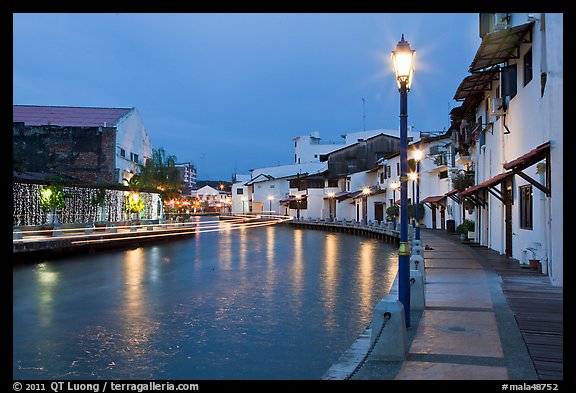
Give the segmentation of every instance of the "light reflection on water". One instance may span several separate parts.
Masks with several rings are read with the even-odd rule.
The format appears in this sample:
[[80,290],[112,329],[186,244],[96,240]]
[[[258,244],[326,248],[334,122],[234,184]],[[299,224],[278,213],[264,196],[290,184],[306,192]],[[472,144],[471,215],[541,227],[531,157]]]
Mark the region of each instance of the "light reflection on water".
[[373,306],[388,292],[397,270],[396,247],[376,240],[341,234],[275,226],[200,234],[195,237],[131,250],[103,252],[90,255],[15,267],[13,274],[13,379],[91,378],[114,379],[318,379],[355,339],[371,320]]

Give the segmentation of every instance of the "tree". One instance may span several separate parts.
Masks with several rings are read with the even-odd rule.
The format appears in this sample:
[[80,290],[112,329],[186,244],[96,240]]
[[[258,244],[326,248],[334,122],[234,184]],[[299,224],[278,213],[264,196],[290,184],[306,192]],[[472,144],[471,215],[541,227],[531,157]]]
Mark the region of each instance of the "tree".
[[60,180],[56,179],[52,184],[45,186],[40,189],[40,205],[43,210],[48,211],[48,219],[47,224],[53,224],[55,225],[59,223],[57,217],[57,211],[61,209],[65,206],[65,199],[69,195],[64,191],[63,186]]
[[142,186],[158,189],[164,200],[180,196],[181,192],[184,187],[184,182],[180,180],[179,169],[175,166],[176,156],[172,155],[166,155],[164,148],[153,149],[153,158],[146,160],[146,164],[140,167],[139,181]]

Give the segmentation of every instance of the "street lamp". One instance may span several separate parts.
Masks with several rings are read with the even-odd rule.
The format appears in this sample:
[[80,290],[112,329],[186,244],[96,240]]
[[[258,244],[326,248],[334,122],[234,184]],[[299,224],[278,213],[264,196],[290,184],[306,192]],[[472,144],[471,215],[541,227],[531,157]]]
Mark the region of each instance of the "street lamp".
[[407,93],[411,86],[413,70],[413,62],[415,51],[411,49],[409,43],[404,40],[403,33],[401,40],[396,46],[396,50],[392,51],[392,58],[400,95],[400,192],[401,196],[400,215],[401,222],[399,253],[398,279],[399,291],[399,301],[404,305],[406,328],[410,328],[410,252],[408,244],[407,190],[407,121]]
[[417,174],[416,187],[416,203],[417,207],[415,216],[416,216],[415,239],[420,240],[419,209],[419,187],[420,165],[420,161],[424,158],[424,154],[422,150],[415,149],[413,153],[413,157],[416,162],[416,170]]
[[[400,186],[398,182],[392,182],[390,185],[393,191],[393,196],[392,207],[395,207],[396,205],[396,200],[395,193],[396,191]],[[396,215],[394,210],[394,226],[396,226]]]
[[299,194],[298,193],[295,197],[297,201],[297,220],[300,220],[300,213],[301,199],[301,195]]
[[270,215],[272,215],[272,202],[274,198],[274,196],[270,195],[268,197],[269,203],[269,207]]
[[329,215],[331,221],[333,219],[332,206],[333,201],[335,197],[335,192],[328,192],[328,196],[329,200],[328,199],[329,205]]
[[[414,208],[415,200],[415,192],[414,188],[415,184],[417,181],[418,177],[418,173],[416,172],[411,172],[407,175],[412,182],[412,205]],[[413,213],[412,220],[412,226],[415,230],[417,224],[415,218],[416,213],[413,210],[412,215]],[[417,206],[416,209],[417,211]]]
[[368,196],[370,193],[370,189],[367,187],[363,187],[362,191],[363,197],[363,209],[362,207],[363,213],[363,222],[366,226],[367,224],[367,207],[368,199],[367,201]]

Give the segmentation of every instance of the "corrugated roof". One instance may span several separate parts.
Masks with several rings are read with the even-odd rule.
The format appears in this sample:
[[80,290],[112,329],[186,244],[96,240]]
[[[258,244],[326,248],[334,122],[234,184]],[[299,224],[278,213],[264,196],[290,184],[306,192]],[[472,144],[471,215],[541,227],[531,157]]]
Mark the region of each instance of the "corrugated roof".
[[109,108],[87,107],[47,106],[19,105],[13,105],[13,122],[22,122],[30,126],[52,125],[63,126],[86,127],[97,127],[106,125],[108,127],[115,126],[120,119],[129,111],[134,108]]

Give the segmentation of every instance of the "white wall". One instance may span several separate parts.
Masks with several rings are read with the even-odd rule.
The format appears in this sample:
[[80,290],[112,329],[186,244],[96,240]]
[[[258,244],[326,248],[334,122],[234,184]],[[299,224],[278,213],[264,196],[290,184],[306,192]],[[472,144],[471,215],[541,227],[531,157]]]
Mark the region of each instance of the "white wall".
[[[503,165],[527,153],[543,143],[550,141],[551,145],[550,157],[552,193],[550,199],[533,186],[533,229],[520,228],[519,197],[519,187],[530,183],[517,175],[513,176],[512,237],[512,257],[522,262],[526,261],[526,248],[537,242],[542,243],[541,256],[545,270],[554,285],[563,285],[563,198],[562,193],[563,177],[563,14],[545,14],[545,29],[541,29],[542,14],[534,14],[536,18],[532,33],[532,43],[519,46],[519,59],[510,59],[510,64],[517,64],[517,95],[510,100],[506,116],[488,117],[494,123],[492,132],[486,133],[486,144],[484,148],[476,147],[471,153],[475,163],[477,184],[505,171]],[[481,242],[501,253],[505,253],[505,207],[500,200],[488,193],[488,210],[475,208],[475,222],[482,214]],[[533,76],[531,81],[524,87],[524,55],[531,47],[532,51]],[[536,173],[536,165],[527,168],[522,172],[544,184],[544,177]],[[528,13],[512,14],[513,26],[528,22]],[[485,91],[485,96],[496,97],[500,81],[494,81],[492,91]],[[478,107],[477,116],[486,119],[486,101]],[[544,93],[541,97],[541,72],[546,72],[547,78]]]
[[[127,114],[118,121],[117,126],[116,149],[116,168],[119,169],[119,177],[118,181],[122,184],[122,179],[129,177],[128,172],[137,173],[137,167],[136,163],[130,160],[132,152],[139,156],[139,163],[144,165],[146,159],[151,158],[153,153],[153,147],[137,108],[132,108]],[[124,149],[126,153],[126,158],[120,157],[120,148]]]

